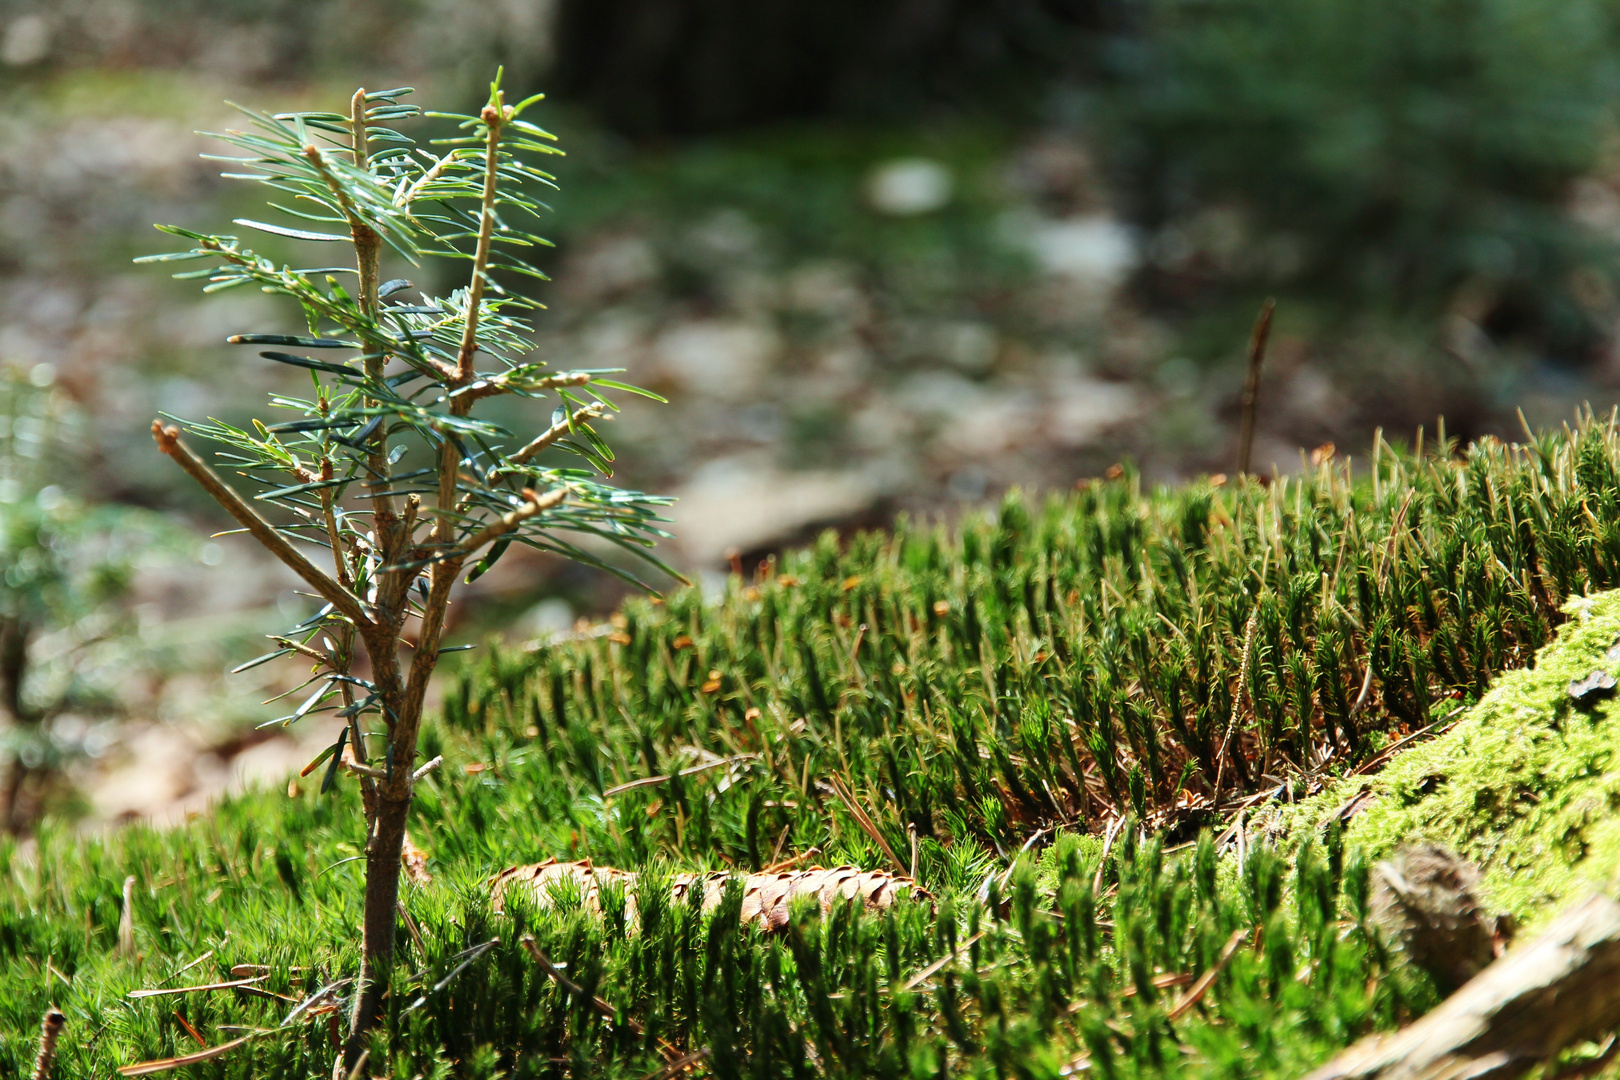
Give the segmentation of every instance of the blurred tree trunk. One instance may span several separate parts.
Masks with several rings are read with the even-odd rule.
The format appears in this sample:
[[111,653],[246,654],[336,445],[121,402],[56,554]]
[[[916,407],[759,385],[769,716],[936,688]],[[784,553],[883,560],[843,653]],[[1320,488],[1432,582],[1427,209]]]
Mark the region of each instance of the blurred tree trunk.
[[835,114],[866,117],[910,116],[942,104],[975,106],[1001,112],[1033,103],[1050,77],[1083,64],[1084,44],[1096,31],[1115,24],[1122,0],[742,0],[561,0],[556,29],[557,65],[550,82],[559,97],[585,103],[605,122],[634,136],[685,135],[774,121]]
[[[15,736],[38,722],[38,716],[23,703],[23,684],[26,673],[31,627],[22,617],[0,615],[0,709]],[[25,792],[31,771],[22,759],[20,746],[14,746],[11,761],[0,766],[0,829],[16,834],[26,830],[31,816],[26,805]]]

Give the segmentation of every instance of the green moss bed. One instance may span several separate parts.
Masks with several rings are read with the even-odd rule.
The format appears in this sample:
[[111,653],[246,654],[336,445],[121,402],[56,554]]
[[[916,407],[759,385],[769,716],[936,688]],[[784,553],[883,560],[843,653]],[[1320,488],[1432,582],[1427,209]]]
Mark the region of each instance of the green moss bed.
[[1533,667],[1503,674],[1484,698],[1438,738],[1410,747],[1369,778],[1345,778],[1296,808],[1278,810],[1258,824],[1297,840],[1336,816],[1347,817],[1344,838],[1370,856],[1383,854],[1407,840],[1437,840],[1477,862],[1484,870],[1488,901],[1529,925],[1555,912],[1561,904],[1593,890],[1613,891],[1620,868],[1620,711],[1613,696],[1598,689],[1576,697],[1570,688],[1595,672],[1620,675],[1620,593],[1610,591],[1570,600],[1557,639],[1538,653]]
[[[531,651],[489,646],[453,673],[422,750],[447,762],[420,785],[411,836],[428,854],[432,883],[408,885],[387,1021],[375,1035],[368,1073],[394,1077],[654,1077],[688,1053],[695,1076],[1297,1076],[1361,1035],[1398,1025],[1432,1006],[1436,992],[1388,951],[1366,922],[1370,862],[1407,832],[1450,841],[1485,863],[1493,898],[1531,921],[1586,882],[1606,882],[1614,863],[1607,701],[1576,708],[1566,695],[1620,632],[1620,459],[1614,427],[1590,420],[1532,443],[1398,452],[1380,444],[1368,462],[1330,462],[1283,481],[1143,490],[1130,474],[1035,504],[1016,497],[950,531],[908,524],[791,554],[708,598],[692,591],[630,602],[601,633]],[[118,1066],[195,1050],[253,1036],[188,1074],[213,1077],[330,1076],[336,1013],[293,1006],[355,970],[360,903],[357,794],[343,782],[328,794],[281,787],[234,796],[183,828],[83,836],[57,822],[30,842],[0,841],[0,1075],[26,1070],[41,1014],[54,1002],[68,1015],[58,1076],[110,1076]],[[631,926],[611,899],[598,917],[564,894],[550,910],[489,911],[488,876],[513,863],[580,857],[641,872],[758,867],[792,856],[916,873],[935,899],[882,914],[800,911],[784,934],[737,926],[735,893],[715,912],[643,901]],[[1389,745],[1483,699],[1455,728],[1365,776],[1352,775]],[[517,943],[524,932],[618,1016],[609,1019],[542,973]],[[236,965],[263,965],[267,977],[249,988],[130,998],[130,991],[228,981]],[[1253,823],[1242,865],[1216,838],[1245,803]],[[132,952],[118,949],[124,878],[133,877]],[[1365,782],[1375,789],[1347,825],[1329,818]]]

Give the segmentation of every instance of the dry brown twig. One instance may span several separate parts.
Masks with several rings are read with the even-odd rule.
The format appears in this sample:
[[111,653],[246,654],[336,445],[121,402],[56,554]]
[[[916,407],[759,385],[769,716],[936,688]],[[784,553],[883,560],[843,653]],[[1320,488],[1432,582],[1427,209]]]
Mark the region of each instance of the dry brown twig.
[[[619,1013],[613,1006],[600,997],[588,995],[585,990],[566,976],[549,958],[530,935],[525,934],[520,939],[520,943],[539,967],[554,981],[568,993],[585,1000],[599,1013],[615,1023],[619,1023]],[[645,1034],[645,1027],[636,1020],[626,1017],[623,1022],[625,1027],[637,1034]]]
[[1263,305],[1252,330],[1247,352],[1247,371],[1241,405],[1242,411],[1239,464],[1238,470],[1240,477],[1250,474],[1251,455],[1256,421],[1260,376],[1275,309],[1275,300],[1268,298]]
[[1309,1080],[1456,1080],[1463,1077],[1511,1078],[1556,1058],[1565,1048],[1584,1040],[1599,1038],[1620,1028],[1620,903],[1596,894],[1558,915],[1538,937],[1512,948],[1427,1015],[1398,1032],[1369,1037],[1310,1075]]

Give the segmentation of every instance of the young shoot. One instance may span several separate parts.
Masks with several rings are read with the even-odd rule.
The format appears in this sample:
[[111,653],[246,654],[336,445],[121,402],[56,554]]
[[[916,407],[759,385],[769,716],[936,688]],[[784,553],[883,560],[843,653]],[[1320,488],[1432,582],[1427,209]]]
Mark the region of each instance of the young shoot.
[[[229,512],[248,534],[298,575],[322,604],[315,614],[273,638],[276,649],[242,667],[295,653],[312,661],[311,691],[281,723],[334,723],[324,789],[344,774],[360,786],[365,817],[365,893],[362,956],[341,1070],[352,1070],[378,1017],[393,955],[402,848],[415,785],[427,768],[416,761],[423,702],[439,658],[448,605],[456,584],[480,576],[515,543],[629,576],[601,556],[604,540],[661,567],[648,550],[663,533],[658,512],[669,500],[608,486],[614,454],[596,429],[617,408],[609,392],[648,394],[600,370],[552,371],[531,356],[525,315],[538,305],[506,288],[519,277],[546,279],[524,254],[547,242],[522,226],[544,209],[531,192],[555,182],[535,161],[557,152],[552,135],[523,117],[540,96],[507,105],[498,74],[478,115],[426,113],[402,101],[412,90],[355,91],[348,112],[247,113],[249,127],[217,136],[240,151],[224,176],[257,181],[273,191],[269,206],[297,224],[236,220],[244,229],[351,249],[334,265],[298,269],[256,252],[237,236],[158,227],[192,242],[192,248],[139,261],[204,261],[210,265],[174,276],[202,280],[208,293],[249,285],[296,302],[304,321],[297,332],[256,328],[229,338],[266,361],[306,369],[312,382],[306,397],[271,397],[284,419],[238,428],[216,420],[188,423],[165,416],[152,424],[157,445]],[[455,260],[467,268],[465,284],[444,296],[430,295],[405,278],[383,279],[385,257],[415,267],[427,256]],[[538,430],[518,434],[476,414],[479,403],[506,394],[553,403]],[[184,433],[224,445],[218,459],[256,491],[240,495],[182,438]],[[393,126],[425,115],[455,125],[456,136],[420,143]],[[559,464],[556,452],[572,453],[578,464]]]

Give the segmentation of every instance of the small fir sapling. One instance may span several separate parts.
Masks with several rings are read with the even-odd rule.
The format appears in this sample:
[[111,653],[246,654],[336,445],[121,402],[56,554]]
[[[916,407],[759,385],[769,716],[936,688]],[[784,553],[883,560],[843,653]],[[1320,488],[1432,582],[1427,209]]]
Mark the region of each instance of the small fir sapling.
[[[159,227],[193,242],[193,248],[143,261],[208,260],[214,265],[175,276],[202,279],[205,293],[249,285],[296,300],[306,323],[303,333],[245,333],[230,343],[265,346],[260,358],[309,370],[310,397],[273,396],[271,404],[293,418],[240,429],[216,420],[184,425],[191,434],[225,444],[220,459],[261,490],[247,499],[220,478],[165,419],[152,424],[157,444],[232,515],[251,536],[303,579],[323,605],[314,615],[273,639],[278,648],[242,667],[295,653],[313,660],[312,691],[282,723],[329,712],[338,722],[323,789],[343,770],[360,784],[366,821],[363,953],[342,1067],[352,1069],[378,1016],[393,954],[402,848],[414,786],[435,763],[416,762],[424,696],[440,655],[447,607],[457,579],[473,580],[515,542],[626,575],[566,537],[571,533],[613,543],[661,567],[647,550],[662,536],[657,513],[669,500],[606,486],[614,456],[592,424],[616,408],[604,391],[647,393],[592,371],[550,372],[531,359],[523,313],[538,306],[502,287],[514,275],[545,279],[517,250],[547,243],[513,223],[542,211],[529,189],[554,183],[531,156],[557,153],[550,134],[521,117],[538,96],[508,106],[498,76],[479,115],[426,113],[401,101],[411,89],[354,93],[349,112],[247,113],[252,127],[218,136],[243,151],[225,176],[259,181],[293,203],[269,205],[303,223],[298,228],[241,219],[234,223],[279,237],[349,245],[355,265],[297,269],[250,250],[238,237]],[[412,282],[381,277],[384,250],[410,265],[427,255],[471,262],[467,283],[444,297],[403,298]],[[478,402],[501,395],[557,400],[547,427],[525,440],[473,413]],[[457,124],[459,135],[422,144],[386,125],[424,115]],[[572,451],[586,467],[566,468],[540,460],[547,448]],[[310,557],[313,545],[329,552],[329,571]]]

